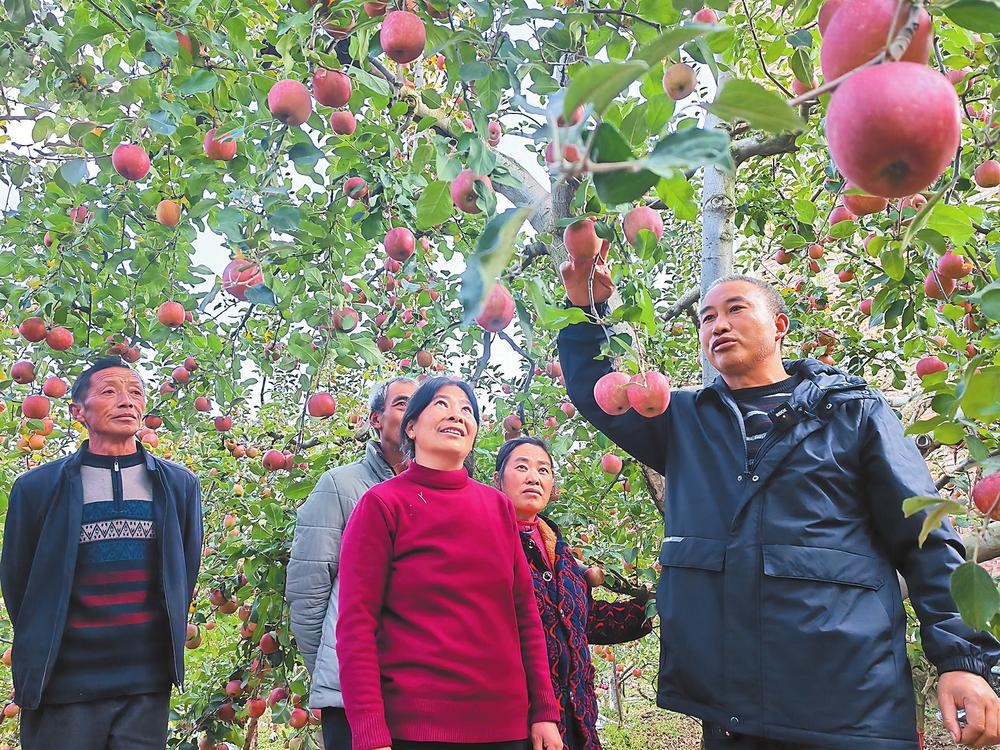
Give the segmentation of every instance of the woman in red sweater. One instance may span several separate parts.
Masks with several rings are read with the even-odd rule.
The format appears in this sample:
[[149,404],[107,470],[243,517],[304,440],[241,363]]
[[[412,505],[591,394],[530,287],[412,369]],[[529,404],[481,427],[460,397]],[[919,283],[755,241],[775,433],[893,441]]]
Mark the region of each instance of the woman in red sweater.
[[463,464],[471,452],[478,431],[479,409],[472,387],[460,380],[441,376],[427,381],[412,395],[402,421],[402,446],[411,459],[407,470],[364,493],[344,530],[339,571],[341,583],[336,637],[342,689],[355,750],[432,750],[443,749],[521,750],[531,745],[537,750],[562,750],[557,723],[561,712],[552,691],[543,632],[535,601],[531,574],[522,550],[512,505],[500,491],[471,480]]

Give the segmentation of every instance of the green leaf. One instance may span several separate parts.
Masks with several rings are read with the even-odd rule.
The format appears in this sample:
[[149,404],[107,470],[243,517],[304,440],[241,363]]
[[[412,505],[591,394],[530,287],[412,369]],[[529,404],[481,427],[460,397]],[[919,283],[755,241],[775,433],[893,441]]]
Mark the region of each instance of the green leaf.
[[724,131],[715,129],[687,128],[667,135],[656,145],[648,157],[641,162],[647,169],[661,176],[668,177],[672,175],[674,170],[705,166],[711,164],[730,172],[734,171],[735,167],[729,150],[730,138]]
[[453,214],[453,204],[450,193],[450,183],[442,181],[434,181],[425,188],[417,201],[416,208],[416,227],[422,231],[443,223]]
[[[607,204],[617,204],[635,201],[647,192],[658,180],[658,175],[644,168],[637,171],[623,169],[612,172],[598,172],[593,175],[594,186],[600,199]],[[603,122],[598,127],[592,152],[592,159],[598,163],[634,162],[638,166],[641,162],[635,162],[632,150],[618,130],[611,124]]]
[[963,619],[975,630],[985,630],[994,616],[1000,611],[1000,592],[989,574],[976,562],[967,562],[956,568],[951,577],[951,592]]
[[[687,23],[682,26],[672,28],[639,49],[632,59],[644,61],[648,67],[652,67],[667,56],[671,55],[685,44],[712,32],[724,31],[727,27],[720,25],[693,23]],[[567,114],[573,110],[569,109]]]
[[942,498],[935,496],[915,496],[903,500],[902,509],[905,517],[909,517],[928,508],[939,504],[943,502]]
[[567,90],[563,105],[564,116],[568,118],[579,105],[588,103],[593,104],[595,112],[602,114],[614,99],[632,83],[644,74],[651,66],[647,63],[639,60],[630,62],[611,62],[594,64],[579,70],[574,76]]
[[954,422],[947,421],[942,423],[934,429],[934,438],[945,445],[955,445],[962,441],[965,436],[965,431],[961,424]]
[[971,218],[958,207],[940,201],[931,210],[925,226],[936,231],[952,240],[955,245],[959,246],[963,245],[972,237],[975,232]]
[[66,162],[60,167],[59,171],[63,179],[70,185],[77,185],[87,176],[87,164],[85,159],[73,159]]
[[970,30],[977,32],[995,34],[1000,27],[1000,3],[995,0],[960,0],[944,8],[945,15],[956,24]]
[[163,55],[172,57],[177,55],[179,51],[179,42],[175,31],[169,31],[154,30],[146,33],[146,38],[155,50]]
[[490,74],[491,68],[487,65],[479,61],[473,61],[464,63],[460,66],[460,76],[462,81],[467,82],[482,80]]
[[278,302],[272,290],[263,284],[257,284],[247,289],[245,297],[246,301],[254,304],[274,307],[278,307]]
[[880,260],[884,271],[892,279],[898,281],[902,279],[905,272],[905,265],[902,252],[897,243],[893,243],[881,256]]
[[353,82],[362,85],[371,90],[380,96],[385,97],[391,96],[393,92],[389,84],[384,79],[374,76],[367,72],[359,68],[351,68],[351,78]]
[[970,298],[974,302],[978,304],[985,315],[996,321],[1000,321],[1000,281],[995,281],[985,287],[975,296]]
[[159,110],[149,114],[146,119],[147,124],[152,132],[158,134],[167,136],[171,135],[176,131],[177,127],[170,113],[163,110]]
[[210,70],[198,69],[186,80],[179,85],[178,90],[181,95],[191,95],[199,93],[205,93],[213,90],[218,82],[218,78],[216,74]]
[[468,259],[466,268],[461,277],[460,300],[463,306],[463,323],[468,325],[480,311],[485,300],[498,277],[513,255],[519,230],[526,219],[531,215],[533,208],[529,206],[511,208],[489,220],[480,235],[475,252]]
[[323,156],[323,152],[319,149],[310,141],[297,143],[288,150],[288,157],[297,165],[310,167],[316,164]]
[[945,516],[965,512],[967,506],[953,501],[942,501],[939,505],[925,517],[918,539],[918,543],[921,547],[929,534],[939,528]]
[[32,142],[39,143],[44,141],[55,131],[55,120],[51,117],[41,117],[36,120],[31,133]]
[[686,221],[697,221],[700,209],[699,203],[696,197],[694,188],[682,172],[677,171],[670,177],[660,180],[656,187],[656,194],[673,213],[678,219]]
[[968,383],[961,398],[961,408],[968,417],[986,422],[1000,421],[1000,373],[1000,366],[981,367],[969,376]]
[[34,19],[30,0],[4,0],[4,7],[11,22],[18,28],[22,30],[30,24]]
[[755,82],[733,78],[724,84],[715,101],[704,107],[725,121],[744,120],[754,127],[770,132],[776,133],[803,130],[806,125],[797,112],[789,106],[784,98],[775,92],[766,89]]
[[284,233],[291,232],[298,229],[300,221],[300,210],[297,206],[285,205],[272,208],[267,212],[267,216],[270,226],[274,231]]

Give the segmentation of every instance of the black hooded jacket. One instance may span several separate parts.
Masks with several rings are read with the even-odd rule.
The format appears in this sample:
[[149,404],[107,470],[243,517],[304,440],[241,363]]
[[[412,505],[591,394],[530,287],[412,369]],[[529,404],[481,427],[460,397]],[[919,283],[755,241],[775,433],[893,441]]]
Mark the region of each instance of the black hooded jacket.
[[811,359],[785,363],[788,373],[802,376],[789,401],[789,417],[767,437],[748,467],[741,415],[722,378],[700,390],[673,391],[667,412],[650,420],[633,411],[610,417],[595,404],[592,387],[612,366],[598,355],[605,335],[599,325],[581,322],[559,332],[559,353],[569,395],[584,417],[636,459],[666,475],[665,526],[657,600],[662,629],[658,700],[660,706],[696,716],[743,734],[834,749],[917,750],[914,695],[906,651],[906,618],[896,571],[906,580],[927,657],[941,672],[961,670],[986,676],[1000,655],[1000,644],[987,634],[973,631],[960,617],[950,592],[950,574],[966,559],[963,544],[946,521],[919,548],[918,537],[926,513],[905,518],[900,507],[906,497],[938,495],[925,463],[885,399],[862,380]]

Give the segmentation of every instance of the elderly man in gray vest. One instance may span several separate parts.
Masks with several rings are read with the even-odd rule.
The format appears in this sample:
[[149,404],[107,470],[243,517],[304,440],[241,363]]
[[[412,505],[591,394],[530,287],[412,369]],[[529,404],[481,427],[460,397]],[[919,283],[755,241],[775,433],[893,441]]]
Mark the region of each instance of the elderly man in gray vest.
[[354,463],[328,470],[299,509],[286,582],[286,597],[290,606],[291,626],[304,662],[312,677],[309,706],[321,709],[325,750],[351,750],[351,735],[341,694],[335,635],[338,607],[338,575],[341,535],[351,513],[365,490],[401,472],[406,463],[399,444],[402,415],[417,384],[412,379],[399,377],[377,385],[370,399],[370,425],[378,437],[368,442],[364,458]]

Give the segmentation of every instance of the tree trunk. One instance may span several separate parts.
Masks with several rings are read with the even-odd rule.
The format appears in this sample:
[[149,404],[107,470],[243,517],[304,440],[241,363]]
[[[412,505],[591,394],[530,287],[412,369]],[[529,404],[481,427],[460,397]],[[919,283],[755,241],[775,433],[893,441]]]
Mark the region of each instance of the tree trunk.
[[[735,231],[735,174],[728,173],[714,166],[707,166],[704,173],[701,205],[703,226],[703,239],[701,263],[701,299],[715,280],[732,272],[733,268],[733,250]],[[709,384],[718,374],[702,354],[702,384]],[[705,119],[705,128],[719,128],[721,120],[709,112]],[[728,73],[721,73],[717,84],[720,89],[730,77]]]

